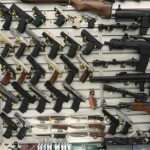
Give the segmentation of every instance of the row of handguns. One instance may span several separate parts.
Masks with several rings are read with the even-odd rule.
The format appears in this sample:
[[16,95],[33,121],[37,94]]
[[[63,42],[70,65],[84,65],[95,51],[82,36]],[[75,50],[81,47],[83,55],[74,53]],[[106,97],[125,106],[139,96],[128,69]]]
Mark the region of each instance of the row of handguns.
[[[12,137],[13,132],[16,132],[17,130],[17,134],[16,137],[21,140],[26,136],[27,132],[30,133],[32,128],[37,128],[46,130],[46,134],[53,134],[56,136],[54,137],[60,138],[64,137],[64,139],[66,135],[70,135],[75,137],[86,136],[90,135],[90,136],[94,138],[103,137],[105,136],[105,131],[104,133],[105,127],[103,123],[103,117],[99,116],[89,116],[85,117],[79,116],[72,116],[72,119],[74,123],[71,123],[71,124],[63,122],[67,117],[62,116],[46,117],[37,117],[37,121],[38,119],[40,123],[36,124],[28,123],[30,122],[26,120],[17,113],[14,114],[14,118],[16,119],[13,119],[8,116],[3,112],[0,115],[3,121],[4,128],[6,128],[5,133],[2,135],[6,138],[8,138]],[[69,131],[68,128],[71,129],[75,129],[71,131]],[[81,121],[83,117],[83,121],[79,122],[79,118]],[[40,136],[40,133],[37,133],[37,136]],[[53,131],[51,130],[55,129],[58,131]]]
[[[104,29],[110,31],[116,28],[120,28],[124,30],[135,30],[140,29],[140,34],[142,35],[146,34],[148,29],[150,25],[149,20],[149,14],[150,14],[149,10],[143,10],[125,9],[121,9],[119,5],[119,8],[116,10],[115,14],[110,14],[109,18],[115,18],[115,19],[117,23],[115,24],[110,25],[100,24],[98,28],[99,28],[100,31]],[[5,20],[5,22],[3,26],[3,29],[7,30],[10,28],[13,17],[13,15],[16,19],[18,16],[19,24],[17,30],[22,33],[25,31],[26,27],[28,24],[32,24],[36,27],[38,27],[44,23],[46,22],[46,16],[36,7],[33,8],[34,16],[34,18],[28,14],[16,5],[14,4],[9,8],[7,8],[4,4],[0,3],[0,7],[1,15]],[[83,15],[82,17],[68,14],[64,13],[62,10],[57,7],[55,9],[57,18],[55,22],[56,25],[61,26],[65,23],[67,22],[71,23],[73,27],[78,28],[79,28],[82,21],[88,22],[88,26],[89,28],[93,28],[95,27],[96,17],[94,17],[87,15]],[[133,23],[129,25],[127,24],[121,24],[117,22],[119,21],[123,21],[125,20],[129,21],[130,20],[138,23]],[[109,16],[105,16],[103,17],[107,17]]]

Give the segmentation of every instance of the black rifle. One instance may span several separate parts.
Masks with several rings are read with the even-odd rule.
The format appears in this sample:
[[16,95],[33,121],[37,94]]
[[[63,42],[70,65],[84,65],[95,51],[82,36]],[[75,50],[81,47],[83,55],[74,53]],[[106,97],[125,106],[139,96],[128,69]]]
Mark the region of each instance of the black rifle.
[[46,22],[46,18],[44,14],[36,7],[34,7],[33,9],[32,7],[33,13],[33,14],[35,18],[32,22],[33,25],[37,27],[41,26],[42,24]]
[[105,116],[107,116],[110,121],[112,121],[110,123],[110,127],[108,131],[109,134],[114,135],[115,135],[117,128],[119,125],[120,124],[119,119],[117,119],[107,111],[105,110],[107,109],[103,109],[102,112],[103,112]]
[[27,110],[30,103],[32,103],[32,104],[36,101],[36,97],[34,96],[32,96],[20,86],[17,82],[14,82],[11,84],[12,86],[19,94],[21,96],[22,102],[21,106],[19,107],[19,111],[23,113],[25,113]]
[[17,28],[17,30],[21,33],[23,33],[25,31],[27,24],[31,23],[33,20],[33,18],[20,8],[16,5],[15,4],[11,4],[13,5],[10,7],[10,12],[13,14],[17,15],[19,18],[19,24]]
[[100,42],[92,35],[86,30],[84,30],[86,29],[82,30],[81,35],[83,37],[83,41],[86,43],[85,47],[82,52],[84,55],[88,55],[95,49],[101,49],[103,45],[102,44],[101,42]]
[[7,129],[3,135],[5,138],[9,139],[12,135],[12,131],[15,130],[16,131],[18,127],[14,121],[11,121],[13,120],[9,117],[3,112],[0,114],[0,118],[1,117],[3,121],[5,126]]
[[65,95],[60,91],[54,87],[51,83],[47,81],[45,84],[45,86],[50,92],[56,96],[56,102],[54,108],[54,110],[58,113],[62,110],[62,106],[64,102],[68,102],[69,101],[69,97]]
[[144,91],[144,86],[145,82],[150,82],[150,73],[130,73],[130,74],[126,72],[122,72],[118,74],[115,75],[117,76],[107,76],[103,77],[105,76],[94,77],[90,77],[90,82],[95,82],[93,83],[98,82],[104,83],[115,82],[125,82],[123,83],[134,82],[135,84],[139,84],[140,86],[140,91]]
[[68,58],[63,55],[61,55],[60,58],[68,68],[68,72],[67,70],[68,74],[65,80],[65,81],[67,84],[71,84],[74,78],[79,71],[79,69],[71,62],[70,61]]
[[17,137],[20,141],[21,140],[25,137],[27,132],[31,126],[27,124],[23,118],[17,113],[14,114],[14,115],[17,120],[18,120],[19,124],[21,124],[21,126],[19,126],[20,129],[17,135]]
[[42,113],[45,109],[46,103],[51,103],[52,102],[52,98],[49,98],[51,97],[45,94],[45,93],[41,91],[31,83],[29,83],[29,86],[28,84],[30,90],[37,96],[39,101],[38,105],[36,109],[39,113]]
[[122,89],[114,87],[104,84],[103,89],[105,91],[112,92],[116,92],[121,93],[123,97],[127,97],[125,96],[127,95],[134,97],[137,101],[145,102],[148,98],[148,95],[145,93],[136,93],[132,92]]
[[26,57],[27,59],[30,63],[35,71],[33,76],[30,81],[33,85],[37,84],[39,80],[41,77],[41,76],[45,76],[46,71],[45,71],[44,67],[43,69],[41,65],[40,67],[40,64],[36,62],[34,58],[30,55],[29,55]]
[[3,16],[4,20],[5,18],[5,23],[3,25],[3,29],[5,30],[9,30],[9,29],[11,25],[12,20],[12,16],[9,10],[9,8],[7,8],[4,4],[0,3],[0,11],[1,15],[0,16]]
[[124,31],[131,30],[135,31],[133,30],[136,30],[140,28],[139,24],[133,23],[129,25],[125,24],[115,23],[117,24],[106,24],[108,25],[104,24],[99,24],[98,28],[100,32],[101,31],[105,30],[110,32],[114,30],[115,29],[122,29]]
[[112,49],[119,50],[123,50],[127,48],[128,49],[132,49],[137,50],[140,55],[139,63],[138,63],[136,67],[136,71],[146,72],[145,71],[146,69],[149,61],[150,53],[150,40],[149,38],[129,36],[126,34],[125,34],[122,39],[111,39],[110,42],[105,42],[105,45],[108,45],[111,51]]
[[98,66],[102,66],[106,68],[109,66],[107,65],[118,65],[118,64],[123,68],[127,65],[134,67],[135,66],[138,64],[138,60],[134,58],[128,60],[122,61],[124,60],[117,61],[119,60],[113,59],[112,61],[108,61],[94,60],[93,62],[93,66],[97,67]]
[[4,112],[6,113],[10,113],[12,109],[12,105],[14,105],[11,103],[18,103],[19,101],[19,99],[5,88],[0,84],[0,94],[6,98],[6,103],[3,109]]
[[72,38],[67,34],[62,31],[61,33],[60,33],[63,38],[64,38],[64,42],[66,43],[66,46],[69,46],[69,50],[68,51],[67,56],[71,58],[75,57],[75,56],[77,52],[77,51],[81,49],[81,45],[78,43]]
[[134,9],[121,9],[120,6],[119,4],[119,8],[116,10],[115,14],[111,15],[114,16],[116,21],[118,22],[119,21],[123,21],[127,20],[127,21],[131,20],[132,21],[136,21],[138,22],[140,26],[140,31],[138,32],[142,35],[146,34],[148,29],[150,26],[150,19],[149,21],[150,14],[150,10],[146,10]]
[[72,105],[71,107],[76,113],[79,109],[80,105],[81,102],[85,102],[86,99],[72,87],[68,84],[65,82],[63,84],[64,87],[69,93],[70,94],[74,97],[74,100]]
[[43,38],[46,38],[46,42],[50,44],[51,45],[51,49],[49,54],[48,55],[49,58],[52,59],[56,58],[56,57],[58,53],[58,51],[63,49],[63,45],[62,45],[57,41],[53,38],[55,37],[52,37],[48,34],[45,32],[44,32],[41,34],[45,37]]

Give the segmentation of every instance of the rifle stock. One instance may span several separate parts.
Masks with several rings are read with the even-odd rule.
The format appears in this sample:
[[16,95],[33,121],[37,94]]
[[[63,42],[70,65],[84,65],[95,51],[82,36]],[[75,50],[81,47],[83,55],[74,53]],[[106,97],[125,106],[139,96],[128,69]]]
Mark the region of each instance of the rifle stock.
[[[70,4],[74,6],[75,7],[77,11],[90,11],[94,12],[100,16],[109,17],[111,16],[112,4],[108,2],[103,2],[96,0],[81,0],[83,1],[75,0],[70,0]],[[64,3],[69,4],[69,1],[67,0],[21,0],[22,2],[31,3]]]

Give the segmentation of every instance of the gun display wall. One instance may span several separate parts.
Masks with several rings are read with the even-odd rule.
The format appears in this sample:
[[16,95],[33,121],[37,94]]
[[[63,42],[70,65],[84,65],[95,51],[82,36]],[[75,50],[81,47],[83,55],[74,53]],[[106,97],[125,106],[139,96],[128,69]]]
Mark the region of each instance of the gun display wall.
[[[109,150],[118,149],[122,146],[125,150],[150,149],[150,64],[149,60],[150,54],[150,39],[149,35],[150,19],[150,2],[145,0],[141,1],[133,0],[108,0],[105,2],[93,1],[90,11],[82,11],[82,6],[79,10],[75,0],[67,1],[63,4],[58,0],[59,3],[44,3],[44,1],[24,0],[1,0],[0,3],[0,42],[1,46],[0,57],[0,106],[1,110],[0,115],[0,131],[1,135],[0,142],[0,150],[3,150],[11,148],[15,150],[77,150]],[[106,9],[97,12],[93,9],[95,2]],[[86,5],[87,1],[80,1]]]

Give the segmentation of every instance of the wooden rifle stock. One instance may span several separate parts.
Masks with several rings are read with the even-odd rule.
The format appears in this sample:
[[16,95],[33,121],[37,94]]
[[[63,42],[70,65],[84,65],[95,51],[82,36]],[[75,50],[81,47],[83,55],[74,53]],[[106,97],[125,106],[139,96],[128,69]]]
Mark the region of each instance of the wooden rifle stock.
[[[94,12],[100,16],[109,17],[111,16],[112,7],[112,3],[100,1],[98,0],[80,0],[82,1],[76,0],[70,0],[70,4],[74,6],[75,7],[77,11],[90,11]],[[31,3],[64,3],[69,4],[69,0],[21,0],[22,2]]]

